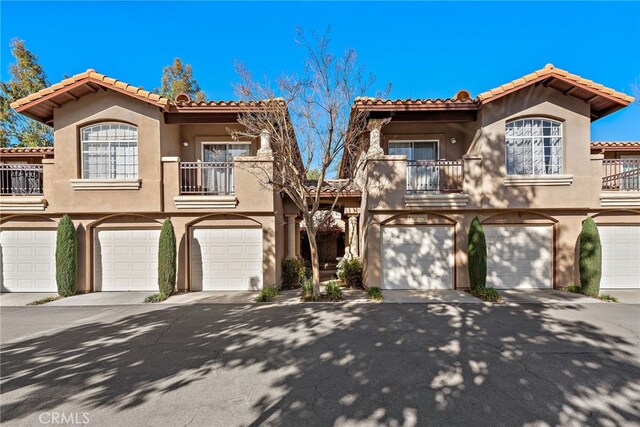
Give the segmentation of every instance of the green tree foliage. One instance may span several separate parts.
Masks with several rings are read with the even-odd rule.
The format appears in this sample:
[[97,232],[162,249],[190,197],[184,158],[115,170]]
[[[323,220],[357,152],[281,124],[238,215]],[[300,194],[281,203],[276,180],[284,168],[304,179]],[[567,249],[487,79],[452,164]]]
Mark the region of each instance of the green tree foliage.
[[486,284],[487,266],[487,256],[486,241],[484,231],[479,219],[475,217],[472,222],[469,230],[467,251],[468,257],[468,267],[470,282],[471,289],[478,289],[485,288]]
[[161,81],[161,88],[155,90],[161,95],[173,101],[177,95],[181,93],[185,93],[189,96],[191,100],[200,101],[204,101],[206,97],[205,92],[201,90],[196,80],[192,75],[192,67],[188,64],[184,65],[180,58],[175,58],[173,64],[163,68],[163,73]]
[[75,294],[76,290],[77,259],[78,245],[75,226],[68,215],[64,215],[58,225],[57,231],[56,252],[56,281],[59,295],[65,297],[70,296]]
[[0,146],[4,147],[11,146],[26,146],[33,147],[53,145],[53,136],[51,128],[17,113],[9,106],[13,101],[27,96],[49,86],[44,70],[38,62],[38,57],[26,48],[23,40],[13,39],[10,45],[15,62],[9,66],[10,78],[8,82],[0,82]]
[[585,295],[594,296],[598,297],[602,270],[602,251],[600,238],[597,226],[590,216],[582,222],[582,230],[579,237],[579,263],[580,283],[582,291]]
[[160,294],[165,297],[169,296],[174,292],[176,279],[176,239],[174,229],[170,219],[166,219],[163,224],[161,231],[159,242],[158,261],[158,285]]
[[310,180],[315,180],[313,181],[320,179],[321,174],[319,169],[315,168],[312,168],[307,171],[307,179]]
[[304,261],[299,259],[293,258],[285,258],[282,262],[282,284],[285,289],[290,289],[299,287],[301,282],[304,277],[305,273],[305,266]]

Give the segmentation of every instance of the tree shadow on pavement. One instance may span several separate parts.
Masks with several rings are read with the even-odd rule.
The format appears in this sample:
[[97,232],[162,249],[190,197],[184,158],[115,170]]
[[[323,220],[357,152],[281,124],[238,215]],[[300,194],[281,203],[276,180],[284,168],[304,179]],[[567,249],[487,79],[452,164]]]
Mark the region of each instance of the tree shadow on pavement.
[[[549,307],[536,304],[521,306],[418,304],[373,304],[351,305],[312,304],[291,306],[273,305],[213,305],[173,306],[106,322],[96,322],[5,345],[1,352],[2,423],[26,422],[53,408],[75,408],[86,412],[109,411],[111,424],[118,424],[118,413],[138,413],[141,422],[174,420],[180,407],[194,425],[347,425],[370,424],[399,425],[445,424],[450,425],[594,424],[621,425],[640,421],[640,371],[637,345],[580,319],[590,307],[580,306]],[[167,412],[157,409],[166,401]],[[619,309],[636,309],[622,304]]]

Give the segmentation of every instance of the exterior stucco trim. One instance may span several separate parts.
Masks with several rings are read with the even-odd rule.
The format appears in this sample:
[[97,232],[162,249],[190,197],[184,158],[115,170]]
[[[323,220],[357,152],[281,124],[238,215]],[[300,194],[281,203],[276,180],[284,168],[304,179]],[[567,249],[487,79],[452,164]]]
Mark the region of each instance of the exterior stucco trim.
[[454,193],[452,194],[411,194],[405,195],[405,203],[407,207],[464,207],[468,204],[469,196],[464,193]]
[[604,192],[600,194],[600,198],[601,206],[606,207],[629,206],[640,206],[640,192]]
[[567,186],[572,184],[574,176],[571,174],[565,174],[563,175],[510,175],[504,177],[504,186]]
[[10,196],[8,197],[0,197],[0,212],[11,212],[34,211],[44,211],[48,204],[45,198],[41,196]]
[[174,199],[174,204],[177,209],[214,209],[235,208],[239,202],[235,196],[176,196]]
[[70,180],[72,189],[76,191],[91,190],[138,190],[141,186],[141,179],[74,179]]

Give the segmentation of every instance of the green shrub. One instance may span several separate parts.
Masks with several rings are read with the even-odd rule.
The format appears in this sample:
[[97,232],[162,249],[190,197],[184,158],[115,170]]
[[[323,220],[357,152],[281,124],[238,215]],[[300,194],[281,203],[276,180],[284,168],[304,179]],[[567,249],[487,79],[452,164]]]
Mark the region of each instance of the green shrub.
[[285,258],[282,262],[282,281],[284,289],[290,289],[299,287],[302,279],[305,277],[306,269],[304,261],[300,259],[294,258]]
[[313,279],[309,277],[305,277],[302,282],[301,286],[302,298],[306,298],[313,295],[314,290]]
[[333,280],[326,285],[326,300],[331,301],[339,301],[343,300],[342,291],[337,281]]
[[362,263],[358,258],[354,258],[347,260],[343,258],[339,263],[337,267],[337,277],[344,281],[345,285],[352,287],[360,286],[362,283]]
[[254,300],[256,302],[269,302],[273,300],[278,294],[278,290],[276,285],[274,284],[275,285],[267,286],[263,287],[263,288],[258,295]]
[[582,222],[582,230],[579,237],[579,262],[580,284],[583,295],[598,296],[599,292],[602,268],[602,252],[599,234],[596,224],[590,216]]
[[174,292],[176,280],[176,240],[173,226],[170,219],[166,219],[162,226],[159,242],[158,257],[158,281],[159,293],[167,298]]
[[56,252],[56,282],[59,295],[63,297],[74,295],[76,291],[76,285],[78,245],[76,231],[75,227],[69,216],[65,214],[58,225],[57,229]]
[[473,288],[470,290],[470,294],[486,302],[501,302],[502,300],[500,294],[494,288],[490,287],[485,287],[481,288]]
[[46,304],[57,300],[61,298],[60,296],[50,296],[48,297],[44,297],[44,298],[33,301],[27,304],[29,306],[34,306]]
[[146,303],[156,303],[164,301],[168,298],[168,296],[161,293],[158,293],[147,296],[144,301]]
[[371,287],[367,289],[367,292],[371,300],[376,301],[382,301],[383,299],[381,289],[377,287]]
[[476,216],[471,223],[468,238],[468,245],[467,249],[468,259],[468,269],[471,289],[478,289],[486,287],[487,264],[487,258],[486,241],[484,231],[479,219]]
[[582,292],[580,285],[572,284],[568,286],[567,286],[565,290],[572,293],[581,294]]
[[601,294],[597,297],[600,299],[604,301],[611,302],[618,302],[618,299],[615,297],[608,294]]

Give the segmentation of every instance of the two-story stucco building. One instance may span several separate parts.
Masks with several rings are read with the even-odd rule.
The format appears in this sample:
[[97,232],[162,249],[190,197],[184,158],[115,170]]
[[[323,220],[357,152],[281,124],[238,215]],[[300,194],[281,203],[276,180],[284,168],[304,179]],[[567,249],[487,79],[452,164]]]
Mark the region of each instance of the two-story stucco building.
[[[488,250],[488,286],[499,288],[560,288],[579,281],[577,266],[577,244],[582,220],[591,215],[599,226],[603,247],[603,268],[602,287],[640,287],[640,146],[635,143],[590,143],[590,123],[627,106],[633,98],[594,82],[548,65],[542,69],[472,98],[468,92],[462,90],[452,99],[393,100],[370,98],[358,98],[352,108],[370,110],[369,134],[363,141],[362,148],[366,163],[358,178],[363,194],[360,212],[360,245],[366,285],[390,289],[449,289],[469,287],[466,250],[469,226],[474,217],[478,217],[484,226]],[[343,165],[342,175],[350,174],[348,165]],[[626,147],[624,153],[614,150],[618,145]],[[602,144],[608,145],[604,152],[600,152]]]
[[78,291],[157,290],[157,251],[161,223],[168,217],[174,224],[178,245],[178,290],[248,290],[279,282],[281,259],[299,254],[297,220],[298,212],[288,200],[265,183],[273,161],[268,134],[244,142],[231,140],[229,129],[237,126],[238,113],[262,106],[225,102],[192,103],[185,95],[169,100],[93,71],[88,70],[13,103],[17,112],[54,127],[54,149],[3,149],[0,174],[2,179],[0,246],[2,250],[2,291],[55,291],[55,228],[62,215],[68,214],[76,225],[79,239]]

